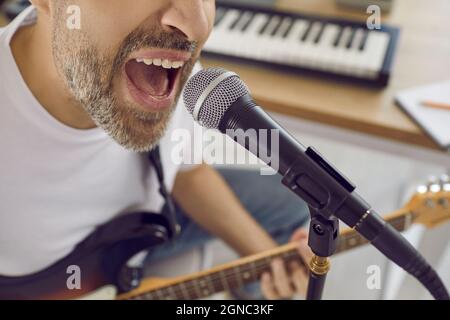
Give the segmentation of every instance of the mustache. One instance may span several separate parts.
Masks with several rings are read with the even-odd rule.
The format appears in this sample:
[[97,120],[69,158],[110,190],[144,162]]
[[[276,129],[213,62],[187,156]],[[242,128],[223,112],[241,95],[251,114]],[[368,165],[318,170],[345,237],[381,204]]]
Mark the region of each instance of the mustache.
[[131,53],[140,49],[147,48],[170,49],[180,51],[185,51],[191,53],[195,52],[198,47],[198,42],[186,40],[188,39],[178,31],[170,32],[165,32],[156,28],[149,30],[145,30],[142,28],[138,28],[128,35],[123,42],[114,60],[113,67],[113,71],[117,71],[125,63],[127,58]]

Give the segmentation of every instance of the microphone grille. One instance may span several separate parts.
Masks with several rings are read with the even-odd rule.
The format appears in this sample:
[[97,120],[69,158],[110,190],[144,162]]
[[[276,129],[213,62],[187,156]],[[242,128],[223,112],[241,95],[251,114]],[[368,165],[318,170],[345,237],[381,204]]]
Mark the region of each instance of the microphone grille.
[[217,129],[221,120],[228,109],[236,100],[245,95],[249,94],[249,90],[245,83],[241,80],[237,74],[228,71],[221,68],[208,68],[200,71],[189,80],[185,87],[183,96],[185,105],[189,112],[202,126],[213,129]]

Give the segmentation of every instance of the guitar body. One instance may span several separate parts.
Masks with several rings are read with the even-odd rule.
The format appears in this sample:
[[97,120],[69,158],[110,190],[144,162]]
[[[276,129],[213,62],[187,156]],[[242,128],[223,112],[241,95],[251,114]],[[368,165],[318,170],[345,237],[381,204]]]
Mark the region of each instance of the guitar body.
[[[100,292],[113,292],[124,293],[139,286],[141,278],[141,269],[128,267],[127,263],[133,256],[142,251],[151,248],[168,240],[170,235],[168,223],[163,215],[141,212],[121,216],[98,228],[75,248],[70,254],[44,270],[33,274],[19,277],[8,277],[0,276],[0,299],[76,299],[84,297],[96,298],[100,298]],[[73,284],[77,281],[71,277],[79,276],[79,286],[73,289]]]

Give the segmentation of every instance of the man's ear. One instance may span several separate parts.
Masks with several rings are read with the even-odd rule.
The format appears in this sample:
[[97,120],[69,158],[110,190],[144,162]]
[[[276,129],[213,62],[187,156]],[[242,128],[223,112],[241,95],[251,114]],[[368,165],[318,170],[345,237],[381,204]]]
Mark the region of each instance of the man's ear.
[[50,0],[29,0],[38,10],[39,11],[44,13],[48,15],[50,12],[50,3],[49,5]]

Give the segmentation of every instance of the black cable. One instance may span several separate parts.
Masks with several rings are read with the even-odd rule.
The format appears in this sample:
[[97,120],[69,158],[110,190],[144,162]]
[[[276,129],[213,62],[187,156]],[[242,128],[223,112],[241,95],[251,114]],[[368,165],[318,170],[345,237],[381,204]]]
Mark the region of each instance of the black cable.
[[436,300],[450,300],[449,294],[443,282],[437,273],[418,251],[399,233],[389,224],[383,221],[375,212],[370,211],[360,223],[356,226],[356,230],[361,233],[379,250],[387,257],[401,267],[407,272],[417,279],[430,293]]

